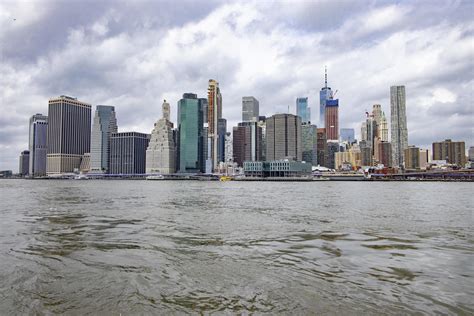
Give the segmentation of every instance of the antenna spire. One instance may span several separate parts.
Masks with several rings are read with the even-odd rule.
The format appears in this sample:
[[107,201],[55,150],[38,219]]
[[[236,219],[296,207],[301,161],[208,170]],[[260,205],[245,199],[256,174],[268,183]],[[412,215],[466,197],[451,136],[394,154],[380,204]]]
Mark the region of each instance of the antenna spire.
[[325,87],[327,90],[327,68],[325,65]]

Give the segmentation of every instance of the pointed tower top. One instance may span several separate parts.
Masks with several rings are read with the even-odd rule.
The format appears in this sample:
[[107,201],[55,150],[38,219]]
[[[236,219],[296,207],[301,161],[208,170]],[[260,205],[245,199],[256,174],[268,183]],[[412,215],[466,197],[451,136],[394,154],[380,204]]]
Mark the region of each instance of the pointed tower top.
[[170,107],[169,103],[165,102],[167,101],[165,99],[162,105],[162,117],[167,120],[170,121]]

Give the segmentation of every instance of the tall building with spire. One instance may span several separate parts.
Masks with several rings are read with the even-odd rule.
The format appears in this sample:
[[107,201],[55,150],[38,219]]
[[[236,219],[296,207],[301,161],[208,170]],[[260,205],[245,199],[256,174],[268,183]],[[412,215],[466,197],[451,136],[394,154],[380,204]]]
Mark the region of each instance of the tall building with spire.
[[164,100],[162,107],[162,117],[155,123],[146,152],[146,173],[152,173],[169,174],[175,172],[176,162],[176,149],[173,132],[173,124],[170,120],[170,104]]
[[219,121],[222,117],[222,96],[219,88],[219,84],[216,80],[210,79],[208,87],[208,149],[208,153],[206,161],[206,173],[211,173],[217,169],[219,161],[219,135],[220,137],[219,128]]
[[320,126],[325,126],[325,117],[326,101],[332,99],[332,91],[330,87],[328,87],[327,82],[327,68],[325,68],[325,86],[321,89],[320,94],[320,105],[319,118],[319,122]]
[[117,133],[117,123],[114,106],[97,105],[93,122],[91,134],[90,168],[92,172],[101,172],[106,173],[109,171],[110,155],[110,138],[113,133]]
[[406,101],[405,86],[392,86],[390,89],[391,111],[391,134],[392,156],[392,163],[395,168],[403,167],[404,163],[404,150],[408,148],[408,137],[406,113]]

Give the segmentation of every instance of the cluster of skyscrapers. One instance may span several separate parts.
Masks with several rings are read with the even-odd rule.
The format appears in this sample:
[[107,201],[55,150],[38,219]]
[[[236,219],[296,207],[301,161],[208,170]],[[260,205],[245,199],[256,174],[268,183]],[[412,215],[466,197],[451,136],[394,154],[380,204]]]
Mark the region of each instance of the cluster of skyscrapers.
[[[255,173],[263,172],[265,161],[274,173],[294,174],[298,170],[310,170],[319,166],[331,169],[354,170],[364,166],[382,166],[398,169],[418,169],[428,158],[428,152],[408,144],[405,86],[390,87],[391,137],[390,141],[388,123],[381,105],[375,103],[371,113],[366,112],[366,118],[361,127],[361,140],[357,142],[353,128],[339,128],[339,101],[327,83],[327,70],[324,85],[319,94],[319,128],[311,122],[311,108],[306,97],[297,97],[296,102],[296,115],[289,113],[281,113],[266,117],[260,115],[259,102],[254,96],[242,97],[242,121],[232,128],[232,134],[227,131],[227,121],[222,116],[223,101],[218,81],[209,80],[207,98],[199,98],[195,93],[185,93],[177,103],[177,127],[170,120],[171,106],[165,99],[162,105],[162,115],[156,122],[150,134],[131,131],[119,132],[114,106],[97,105],[91,125],[92,105],[68,96],[61,96],[49,100],[48,115],[36,114],[31,117],[29,129],[29,149],[20,154],[20,174],[36,177],[47,175],[51,176],[81,171],[97,174],[159,174],[192,173],[212,174],[241,169]],[[461,165],[466,162],[464,143],[447,141],[433,144],[433,158]]]

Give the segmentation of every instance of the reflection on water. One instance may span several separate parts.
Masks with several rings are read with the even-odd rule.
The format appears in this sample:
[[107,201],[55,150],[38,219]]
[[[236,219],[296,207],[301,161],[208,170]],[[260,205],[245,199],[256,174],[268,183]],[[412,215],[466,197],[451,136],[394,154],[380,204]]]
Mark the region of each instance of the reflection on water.
[[0,219],[0,314],[104,314],[186,313],[190,312],[296,314],[320,313],[343,314],[414,314],[421,313],[474,314],[474,269],[472,264],[474,256],[471,185],[466,183],[249,183],[114,181],[46,181],[1,180],[2,203]]

